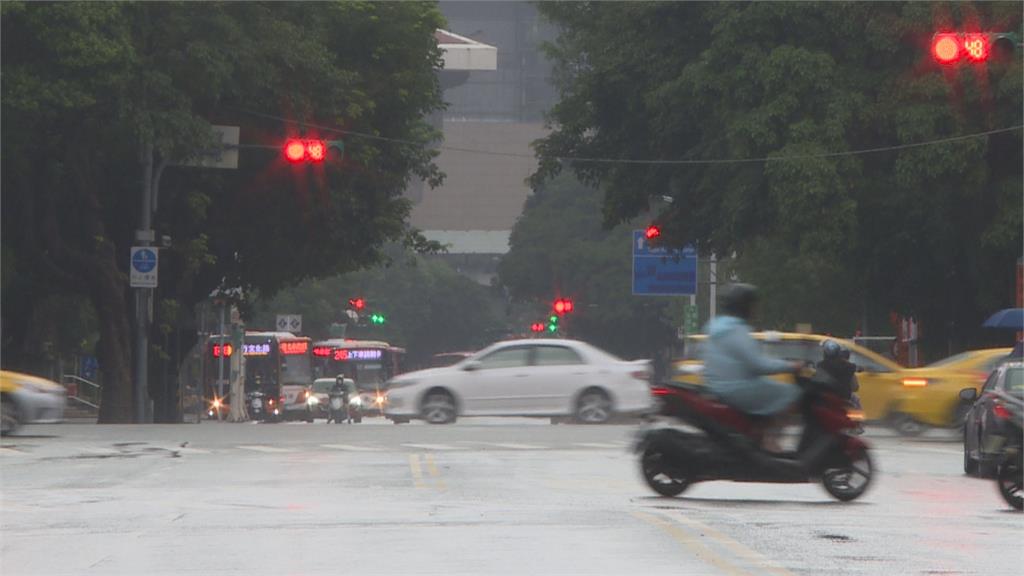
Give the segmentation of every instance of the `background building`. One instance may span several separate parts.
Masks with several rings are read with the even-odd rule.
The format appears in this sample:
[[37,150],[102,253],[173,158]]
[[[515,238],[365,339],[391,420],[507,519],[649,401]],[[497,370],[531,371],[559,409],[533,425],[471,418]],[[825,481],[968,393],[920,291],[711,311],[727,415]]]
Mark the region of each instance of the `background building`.
[[525,181],[537,168],[530,143],[546,134],[543,124],[544,112],[554,104],[558,95],[548,80],[551,68],[541,51],[541,45],[556,38],[555,28],[541,19],[534,5],[523,2],[440,2],[440,8],[448,20],[449,36],[439,38],[439,42],[467,39],[497,48],[496,66],[492,69],[478,67],[466,70],[449,67],[441,73],[448,109],[435,120],[445,133],[438,165],[447,176],[444,185],[432,190],[424,186],[412,187],[409,195],[415,203],[411,222],[428,236],[449,246],[449,255],[442,256],[456,268],[481,283],[490,283],[501,255],[507,252],[510,232],[530,191]]

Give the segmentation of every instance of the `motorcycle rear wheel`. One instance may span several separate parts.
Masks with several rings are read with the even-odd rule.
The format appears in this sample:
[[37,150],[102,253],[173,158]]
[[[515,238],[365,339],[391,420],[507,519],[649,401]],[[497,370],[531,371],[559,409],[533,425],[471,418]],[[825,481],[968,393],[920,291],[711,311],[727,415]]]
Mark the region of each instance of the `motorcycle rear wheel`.
[[670,466],[664,453],[657,446],[647,446],[641,458],[641,470],[645,481],[651,489],[660,495],[668,497],[673,497],[679,495],[688,488],[692,481],[688,475],[677,467]]
[[1024,472],[1017,463],[1001,465],[998,475],[997,482],[1000,493],[1005,501],[1011,506],[1017,510],[1024,510],[1024,495],[1022,495],[1022,484],[1024,484]]
[[873,475],[873,464],[869,454],[865,451],[845,467],[828,469],[822,474],[822,483],[827,492],[839,501],[851,501],[863,495],[869,486]]

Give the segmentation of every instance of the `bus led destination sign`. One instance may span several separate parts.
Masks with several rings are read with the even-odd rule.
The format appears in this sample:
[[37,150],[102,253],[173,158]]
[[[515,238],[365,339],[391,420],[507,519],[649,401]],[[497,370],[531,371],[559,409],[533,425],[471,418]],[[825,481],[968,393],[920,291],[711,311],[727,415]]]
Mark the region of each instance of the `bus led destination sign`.
[[339,349],[334,351],[334,360],[338,361],[359,360],[378,360],[382,358],[382,350],[378,349]]
[[285,342],[281,342],[279,346],[280,353],[283,355],[298,355],[307,354],[309,347],[309,341],[287,341]]

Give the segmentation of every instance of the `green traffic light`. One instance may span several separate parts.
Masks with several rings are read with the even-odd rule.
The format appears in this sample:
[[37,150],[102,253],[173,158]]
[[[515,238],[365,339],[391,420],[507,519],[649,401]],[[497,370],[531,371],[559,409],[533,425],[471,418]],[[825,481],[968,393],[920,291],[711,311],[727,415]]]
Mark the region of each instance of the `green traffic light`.
[[556,324],[549,324],[548,327],[548,331],[554,333],[552,332],[556,332],[558,328]]
[[371,323],[376,324],[381,324],[385,323],[385,317],[380,314],[371,314],[370,319]]
[[549,322],[554,325],[557,325],[558,321],[558,316],[556,315],[551,315],[549,318]]

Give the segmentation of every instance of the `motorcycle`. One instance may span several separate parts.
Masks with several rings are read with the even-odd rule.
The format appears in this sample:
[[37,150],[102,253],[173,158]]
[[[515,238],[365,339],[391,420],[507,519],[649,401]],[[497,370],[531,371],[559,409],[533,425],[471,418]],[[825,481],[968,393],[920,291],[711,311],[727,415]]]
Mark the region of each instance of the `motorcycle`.
[[839,501],[850,501],[862,496],[870,484],[873,470],[868,444],[853,434],[859,425],[847,413],[848,403],[829,381],[798,375],[796,381],[803,391],[800,406],[804,427],[796,452],[775,453],[762,449],[760,428],[764,418],[748,415],[724,404],[705,387],[674,382],[652,388],[653,394],[661,399],[661,414],[698,429],[690,432],[673,427],[647,428],[641,430],[634,448],[640,456],[641,472],[650,489],[663,496],[677,496],[697,481],[730,480],[742,482],[805,483],[821,481],[827,492]]
[[1008,404],[1005,407],[1012,417],[1005,421],[1006,432],[1003,456],[996,475],[996,480],[1000,494],[1009,505],[1017,510],[1024,510],[1024,499],[1022,499],[1022,485],[1024,485],[1024,449],[1022,449],[1022,439],[1024,419],[1024,414],[1021,414],[1019,406]]
[[332,421],[339,424],[350,420],[349,409],[349,400],[347,391],[337,390],[332,389],[329,393],[328,408],[328,424]]
[[246,394],[246,402],[248,405],[251,419],[255,421],[264,421],[267,417],[267,409],[265,405],[265,395],[261,392],[257,391],[253,391]]

